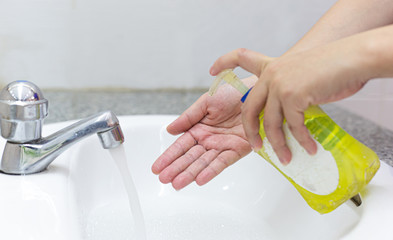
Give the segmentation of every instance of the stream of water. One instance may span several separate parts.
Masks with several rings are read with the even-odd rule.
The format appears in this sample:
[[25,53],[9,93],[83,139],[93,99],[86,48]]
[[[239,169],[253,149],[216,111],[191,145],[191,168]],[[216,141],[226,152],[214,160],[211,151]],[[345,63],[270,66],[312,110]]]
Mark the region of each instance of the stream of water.
[[146,234],[146,230],[144,217],[141,208],[138,195],[131,175],[128,168],[127,159],[125,152],[124,146],[120,145],[119,147],[109,150],[111,155],[117,166],[122,177],[123,181],[128,197],[131,212],[133,216],[135,225],[135,240],[147,240]]

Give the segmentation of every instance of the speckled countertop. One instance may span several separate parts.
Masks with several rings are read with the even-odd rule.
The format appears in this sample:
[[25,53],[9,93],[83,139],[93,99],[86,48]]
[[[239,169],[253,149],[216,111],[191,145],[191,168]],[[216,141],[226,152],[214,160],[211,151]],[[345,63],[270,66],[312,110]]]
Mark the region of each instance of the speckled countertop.
[[[117,91],[113,90],[85,90],[77,91],[55,90],[47,90],[43,90],[44,96],[49,100],[49,116],[45,119],[45,123],[50,123],[83,118],[101,111],[110,110],[119,116],[125,115],[168,114],[180,114],[198,98],[206,90],[195,90],[183,91],[173,90],[141,91],[121,90]],[[388,130],[358,116],[342,109],[333,104],[323,106],[324,109],[331,118],[351,135],[371,148],[377,153],[381,160],[393,166],[393,132]]]

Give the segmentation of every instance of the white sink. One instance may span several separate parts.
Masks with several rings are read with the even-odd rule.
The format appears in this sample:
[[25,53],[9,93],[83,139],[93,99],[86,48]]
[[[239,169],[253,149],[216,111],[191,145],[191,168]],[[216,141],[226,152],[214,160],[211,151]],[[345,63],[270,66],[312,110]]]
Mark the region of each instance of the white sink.
[[[348,201],[330,214],[320,215],[309,207],[289,182],[254,152],[226,170],[215,179],[203,187],[193,184],[180,191],[176,191],[169,185],[162,185],[156,176],[151,173],[152,162],[177,138],[167,134],[165,128],[176,116],[128,116],[119,118],[125,137],[124,145],[128,159],[129,170],[132,174],[139,196],[146,226],[148,240],[156,240],[245,239],[270,239],[274,240],[289,239],[354,239],[392,239],[391,224],[393,220],[393,168],[383,163],[376,176],[362,194],[363,204],[358,208]],[[67,239],[112,240],[135,239],[134,219],[129,207],[126,193],[118,170],[108,151],[102,148],[97,137],[93,136],[84,140],[65,152],[52,163],[48,170],[38,174],[26,176],[13,176],[0,174],[0,239],[25,239],[32,240]],[[44,135],[48,134],[69,125],[70,122],[44,125]]]

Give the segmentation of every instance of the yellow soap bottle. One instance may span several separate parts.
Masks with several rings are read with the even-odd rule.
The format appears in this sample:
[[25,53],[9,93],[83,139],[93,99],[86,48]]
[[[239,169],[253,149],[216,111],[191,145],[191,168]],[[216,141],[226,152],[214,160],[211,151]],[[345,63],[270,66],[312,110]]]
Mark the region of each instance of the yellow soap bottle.
[[[321,148],[319,151],[325,152],[335,163],[334,167],[337,173],[337,180],[329,192],[320,192],[311,190],[304,186],[312,185],[312,182],[307,183],[307,181],[314,181],[318,177],[318,171],[325,172],[324,166],[317,168],[317,177],[311,178],[305,175],[301,184],[299,178],[302,173],[307,174],[314,171],[307,171],[307,169],[294,168],[295,173],[291,175],[286,171],[284,166],[277,161],[274,152],[269,148],[269,144],[264,131],[263,122],[264,117],[263,112],[260,115],[260,128],[259,132],[264,142],[262,148],[258,153],[286,177],[295,187],[311,208],[322,214],[329,213],[345,202],[358,194],[370,181],[374,176],[379,168],[380,164],[377,154],[369,148],[355,139],[341,128],[318,106],[312,106],[305,111],[304,116],[305,120],[304,123],[313,137]],[[240,91],[244,96],[242,102],[250,91],[231,70],[223,70],[217,77],[209,92],[211,96],[214,93],[222,79],[224,80]],[[287,141],[291,138],[291,133],[286,131]],[[319,163],[315,159],[311,159],[314,165]],[[329,178],[329,173],[323,173]],[[294,160],[294,156],[289,166]]]

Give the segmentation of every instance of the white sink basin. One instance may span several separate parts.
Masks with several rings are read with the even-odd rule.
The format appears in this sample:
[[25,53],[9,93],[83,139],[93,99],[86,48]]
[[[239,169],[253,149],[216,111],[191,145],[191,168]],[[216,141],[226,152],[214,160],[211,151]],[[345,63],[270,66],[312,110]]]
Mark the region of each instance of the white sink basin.
[[[171,186],[161,184],[156,176],[151,173],[152,162],[177,138],[167,134],[165,128],[176,116],[131,116],[119,118],[126,140],[124,145],[128,159],[129,170],[132,174],[139,195],[147,232],[147,239],[152,240],[249,239],[270,239],[274,240],[289,239],[354,239],[393,239],[390,226],[393,221],[393,168],[383,163],[376,176],[362,194],[363,200],[362,206],[357,208],[350,202],[344,204],[330,214],[320,215],[309,207],[294,188],[277,171],[261,158],[253,153],[226,170],[214,180],[202,187],[193,184],[180,191],[173,190]],[[97,137],[93,136],[72,147],[55,160],[46,172],[27,176],[13,176],[0,174],[0,229],[1,239],[27,239],[32,240],[73,239],[112,240],[135,239],[134,220],[128,204],[127,196],[118,170],[108,151],[102,148]],[[70,125],[70,122],[45,125],[44,135]]]

